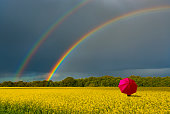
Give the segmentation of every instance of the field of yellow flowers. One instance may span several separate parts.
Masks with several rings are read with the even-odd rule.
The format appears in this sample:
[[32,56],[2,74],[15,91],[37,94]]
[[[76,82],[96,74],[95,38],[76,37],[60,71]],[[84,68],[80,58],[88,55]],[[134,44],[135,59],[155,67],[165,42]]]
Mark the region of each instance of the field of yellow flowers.
[[128,113],[126,114],[135,113],[145,113],[152,114],[150,113],[156,114],[154,113],[161,114],[166,114],[170,113],[170,87],[138,87],[137,93],[136,93],[129,97],[125,94],[121,93],[118,87],[66,87],[36,88],[28,88],[24,87],[20,88],[14,88],[16,87],[10,88],[5,87],[0,89],[0,114],[9,114],[7,113],[14,114],[24,114],[22,113],[30,114],[34,113],[39,114],[44,113],[42,114],[60,113],[58,114],[70,113],[74,113],[78,114],[80,113],[84,114],[89,113],[108,114],[117,113]]

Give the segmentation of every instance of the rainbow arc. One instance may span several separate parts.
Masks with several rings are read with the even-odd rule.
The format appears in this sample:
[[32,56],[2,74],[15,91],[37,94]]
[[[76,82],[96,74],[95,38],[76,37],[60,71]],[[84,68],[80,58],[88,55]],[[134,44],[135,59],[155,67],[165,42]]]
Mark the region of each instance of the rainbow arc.
[[47,81],[51,80],[55,73],[57,72],[61,65],[64,61],[74,49],[80,45],[83,41],[93,34],[94,34],[98,31],[102,29],[108,25],[115,23],[121,20],[125,19],[129,17],[137,16],[148,13],[160,11],[169,10],[170,8],[170,6],[158,6],[160,7],[155,7],[143,9],[127,13],[117,17],[113,18],[110,20],[106,22],[105,22],[102,24],[93,29],[84,35],[76,42],[71,46],[70,47],[59,59],[54,66],[50,72],[50,73],[46,79]]
[[18,80],[21,76],[24,71],[24,70],[30,61],[31,59],[35,54],[39,48],[47,39],[52,32],[54,32],[54,30],[56,30],[59,26],[60,25],[69,17],[74,14],[81,8],[90,2],[92,0],[82,0],[82,1],[70,10],[67,12],[61,17],[53,24],[49,27],[47,31],[40,37],[38,41],[36,41],[36,42],[32,47],[25,57],[21,64],[20,65],[16,73],[16,80]]

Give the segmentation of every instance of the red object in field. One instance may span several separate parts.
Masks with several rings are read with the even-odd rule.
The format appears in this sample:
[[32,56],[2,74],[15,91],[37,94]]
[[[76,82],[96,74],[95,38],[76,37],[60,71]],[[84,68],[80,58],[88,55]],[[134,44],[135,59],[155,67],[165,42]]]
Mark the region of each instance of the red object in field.
[[134,80],[127,78],[120,80],[120,82],[118,86],[120,88],[121,92],[127,94],[128,96],[134,93],[136,93],[137,89],[137,85]]

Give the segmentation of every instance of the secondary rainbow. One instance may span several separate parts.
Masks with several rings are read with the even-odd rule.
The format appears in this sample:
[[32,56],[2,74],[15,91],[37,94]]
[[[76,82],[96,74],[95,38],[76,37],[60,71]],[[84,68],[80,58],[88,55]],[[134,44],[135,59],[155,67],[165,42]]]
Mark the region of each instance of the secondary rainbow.
[[54,75],[57,71],[63,62],[68,56],[77,46],[91,35],[95,33],[108,25],[119,21],[125,19],[129,17],[141,15],[140,14],[150,13],[148,12],[154,12],[162,10],[166,10],[170,9],[170,6],[160,6],[158,7],[147,8],[139,10],[138,10],[124,14],[120,16],[113,18],[110,20],[98,26],[90,31],[80,38],[80,40],[79,40],[70,47],[60,58],[54,66],[50,72],[47,78],[46,79],[47,81],[51,80]]
[[33,56],[37,51],[38,49],[49,36],[57,27],[61,24],[70,16],[76,12],[82,7],[84,6],[92,0],[82,0],[80,3],[73,8],[67,12],[53,24],[47,29],[47,30],[39,39],[33,46],[28,53],[20,65],[16,73],[16,80],[18,80],[21,76],[24,70],[30,61]]

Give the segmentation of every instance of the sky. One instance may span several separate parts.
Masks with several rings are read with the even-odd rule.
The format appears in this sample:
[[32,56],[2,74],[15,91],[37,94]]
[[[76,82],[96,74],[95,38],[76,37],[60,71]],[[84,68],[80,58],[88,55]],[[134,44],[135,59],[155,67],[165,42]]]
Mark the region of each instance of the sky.
[[[116,23],[110,24],[90,36],[72,51],[68,57],[63,62],[51,80],[56,81],[61,80],[69,76],[76,78],[83,78],[91,76],[100,76],[109,75],[117,77],[126,77],[131,75],[146,76],[170,76],[170,44],[169,46],[170,38],[170,9],[168,10],[147,13],[136,16],[132,16]],[[21,0],[0,0],[0,82],[7,81],[15,81],[16,79],[17,72],[26,56],[37,40],[39,40],[44,33],[59,19],[81,2],[81,0],[29,0],[25,1]],[[36,52],[32,57],[21,74],[20,80],[27,81],[40,80],[44,80],[48,77],[49,73],[64,52],[84,35],[94,28],[111,19],[118,16],[141,9],[170,5],[170,0],[89,0],[89,2],[67,17],[48,37],[40,46]]]

